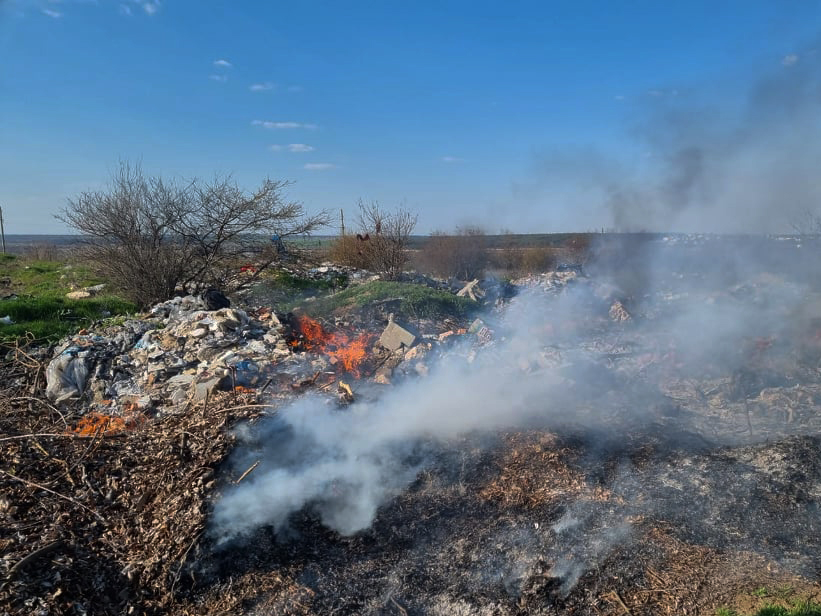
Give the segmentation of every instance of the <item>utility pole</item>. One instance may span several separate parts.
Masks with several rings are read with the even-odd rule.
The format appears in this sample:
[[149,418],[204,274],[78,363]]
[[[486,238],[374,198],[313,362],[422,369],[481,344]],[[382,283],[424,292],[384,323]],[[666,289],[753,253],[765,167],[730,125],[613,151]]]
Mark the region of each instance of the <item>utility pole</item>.
[[2,245],[3,253],[6,254],[6,246],[4,230],[4,225],[2,207],[0,207],[0,236],[2,236]]
[[344,214],[344,209],[340,208],[341,224],[341,235],[343,236],[345,235]]

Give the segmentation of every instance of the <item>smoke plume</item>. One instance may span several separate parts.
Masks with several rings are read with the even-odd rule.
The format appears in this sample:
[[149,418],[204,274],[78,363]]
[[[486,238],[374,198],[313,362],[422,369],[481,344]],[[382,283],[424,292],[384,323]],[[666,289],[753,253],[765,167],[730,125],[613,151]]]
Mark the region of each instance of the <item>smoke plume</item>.
[[519,200],[540,203],[548,219],[539,221],[549,229],[578,231],[598,229],[732,233],[785,233],[810,212],[816,212],[821,198],[821,184],[815,180],[821,155],[821,57],[814,44],[790,56],[790,61],[772,58],[768,67],[739,91],[721,83],[650,91],[625,102],[632,141],[619,154],[598,147],[573,145],[542,151],[535,156],[529,178],[513,186]]

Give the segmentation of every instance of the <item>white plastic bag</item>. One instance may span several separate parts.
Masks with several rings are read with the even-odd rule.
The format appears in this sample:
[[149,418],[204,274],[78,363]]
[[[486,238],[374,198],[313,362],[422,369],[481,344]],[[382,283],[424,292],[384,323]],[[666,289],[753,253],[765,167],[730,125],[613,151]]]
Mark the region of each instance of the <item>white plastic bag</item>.
[[54,402],[61,402],[73,397],[78,397],[83,393],[88,376],[88,368],[84,359],[71,352],[63,352],[50,362],[46,372],[47,387],[46,392],[48,398]]

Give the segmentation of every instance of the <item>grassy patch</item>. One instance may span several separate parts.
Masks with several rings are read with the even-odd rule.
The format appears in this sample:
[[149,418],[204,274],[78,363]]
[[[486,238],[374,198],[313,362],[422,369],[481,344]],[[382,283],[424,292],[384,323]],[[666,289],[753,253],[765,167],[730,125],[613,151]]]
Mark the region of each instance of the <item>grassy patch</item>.
[[291,291],[298,292],[302,291],[313,290],[323,291],[345,286],[347,283],[347,276],[340,273],[334,273],[335,275],[324,278],[316,279],[301,277],[285,270],[275,270],[265,276],[265,282],[272,290]]
[[10,325],[0,325],[0,339],[7,341],[16,339],[30,334],[36,339],[55,340],[80,329],[99,319],[116,314],[123,314],[136,311],[136,306],[117,297],[107,296],[78,300],[72,300],[62,297],[44,296],[33,298],[21,298],[0,302],[0,317],[9,316],[14,323]]
[[392,299],[400,300],[399,306],[400,316],[407,318],[431,318],[445,316],[466,316],[478,308],[478,303],[468,298],[459,297],[446,291],[435,290],[423,285],[383,281],[373,281],[360,285],[352,286],[338,293],[320,298],[305,306],[306,311],[315,315],[322,315],[341,310],[366,306],[370,303]]
[[[813,602],[801,602],[791,607],[773,606],[766,606],[759,609],[749,616],[821,616],[821,605]],[[721,608],[716,612],[716,616],[742,616],[737,611],[727,608]]]
[[136,311],[136,306],[113,295],[107,295],[78,300],[67,299],[64,295],[72,290],[104,282],[85,264],[72,261],[68,262],[36,260],[9,254],[0,254],[0,280],[5,295],[16,294],[17,298],[0,301],[0,318],[9,317],[13,325],[0,324],[0,340],[11,341],[29,335],[38,340],[53,341],[88,325],[92,322],[111,315],[119,315]]
[[104,281],[94,274],[90,268],[84,264],[53,261],[32,260],[3,253],[0,257],[0,278],[7,280],[6,289],[19,295],[62,295],[76,288],[98,284]]

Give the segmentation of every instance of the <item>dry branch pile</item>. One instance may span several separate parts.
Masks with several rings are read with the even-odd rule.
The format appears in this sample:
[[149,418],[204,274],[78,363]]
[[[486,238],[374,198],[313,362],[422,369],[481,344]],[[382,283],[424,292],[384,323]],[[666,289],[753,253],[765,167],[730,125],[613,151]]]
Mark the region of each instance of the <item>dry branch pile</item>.
[[238,419],[252,417],[261,411],[250,394],[223,394],[207,402],[191,405],[178,415],[120,425],[75,418],[28,394],[42,381],[30,355],[25,366],[19,361],[7,362],[5,383],[15,374],[17,387],[5,390],[0,417],[2,464],[0,471],[0,575],[0,614],[153,614],[177,612],[181,606],[177,590],[186,556],[205,528],[208,494],[215,485],[215,471],[228,452],[232,439],[227,429]]

